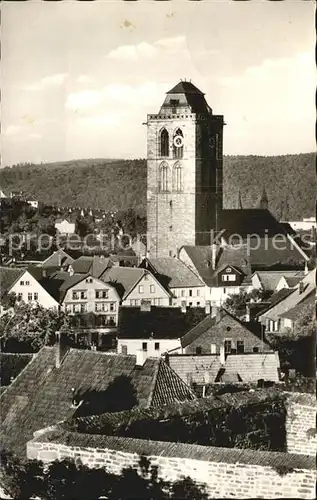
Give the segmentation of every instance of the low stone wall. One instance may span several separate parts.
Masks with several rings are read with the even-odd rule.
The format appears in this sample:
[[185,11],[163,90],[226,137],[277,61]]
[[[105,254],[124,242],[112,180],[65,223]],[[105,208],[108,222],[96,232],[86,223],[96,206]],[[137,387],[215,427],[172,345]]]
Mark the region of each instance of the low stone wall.
[[287,451],[290,453],[316,456],[317,447],[316,426],[316,399],[314,395],[301,393],[289,393],[287,400],[286,434],[287,438]]
[[120,474],[123,468],[138,466],[139,455],[146,455],[150,460],[152,465],[157,465],[159,476],[167,480],[174,481],[188,475],[198,484],[206,484],[210,498],[291,498],[310,499],[315,498],[315,462],[313,457],[274,452],[268,452],[208,447],[180,443],[160,442],[153,442],[131,438],[91,435],[72,433],[57,429],[35,434],[35,438],[26,445],[28,458],[50,462],[70,457],[92,468],[104,467],[111,473]]

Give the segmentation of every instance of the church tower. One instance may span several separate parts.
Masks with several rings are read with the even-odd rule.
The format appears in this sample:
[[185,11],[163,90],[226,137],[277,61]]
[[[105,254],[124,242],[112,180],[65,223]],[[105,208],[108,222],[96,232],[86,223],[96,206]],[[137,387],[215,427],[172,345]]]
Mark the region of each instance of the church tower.
[[206,101],[203,93],[190,82],[182,81],[168,92],[158,114],[148,114],[147,119],[147,215],[148,250],[152,257],[175,256],[182,245],[210,245],[210,229],[217,230],[222,206],[223,150],[223,115],[214,115]]

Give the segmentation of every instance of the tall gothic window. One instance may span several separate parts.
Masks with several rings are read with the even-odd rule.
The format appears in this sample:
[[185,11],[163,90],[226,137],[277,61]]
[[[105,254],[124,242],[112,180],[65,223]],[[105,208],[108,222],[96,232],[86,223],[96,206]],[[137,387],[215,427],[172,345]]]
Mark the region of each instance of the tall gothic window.
[[174,186],[174,191],[178,191],[179,192],[183,190],[183,170],[181,165],[177,162],[174,166],[173,173],[174,180],[173,181]]
[[183,144],[184,140],[183,139],[183,133],[181,129],[179,128],[174,132],[173,139],[173,157],[176,158],[182,158],[183,156],[183,148],[184,150]]
[[159,141],[159,152],[161,157],[168,157],[169,155],[169,135],[166,129],[165,128],[161,131]]
[[163,163],[160,168],[160,190],[163,191],[167,191],[168,189],[168,168],[167,164]]

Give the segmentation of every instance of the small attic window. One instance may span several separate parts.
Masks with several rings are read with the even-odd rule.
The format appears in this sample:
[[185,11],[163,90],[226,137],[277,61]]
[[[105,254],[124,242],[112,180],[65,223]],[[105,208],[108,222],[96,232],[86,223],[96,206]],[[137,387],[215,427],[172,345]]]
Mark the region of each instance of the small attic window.
[[179,104],[179,100],[177,99],[172,99],[171,98],[170,103],[172,107],[177,107]]

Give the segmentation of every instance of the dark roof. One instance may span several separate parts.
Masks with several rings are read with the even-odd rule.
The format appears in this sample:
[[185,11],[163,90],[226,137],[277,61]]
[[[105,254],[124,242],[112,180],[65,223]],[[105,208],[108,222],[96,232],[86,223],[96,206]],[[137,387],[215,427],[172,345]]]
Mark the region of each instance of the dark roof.
[[[264,289],[264,290],[268,290],[272,291],[275,290],[278,284],[282,277],[286,278],[287,284],[289,279],[293,279],[296,280],[296,285],[304,276],[304,271],[279,271],[271,270],[269,271],[256,271],[256,273]],[[291,280],[290,283],[294,283]]]
[[133,289],[140,280],[147,272],[143,269],[138,268],[134,267],[125,267],[115,266],[106,270],[100,277],[104,282],[109,283],[116,288],[121,298],[125,298],[129,292]]
[[220,308],[218,311],[216,316],[209,315],[185,334],[181,339],[181,343],[182,347],[186,347],[189,345],[207,331],[212,329],[215,326],[222,322],[223,319],[227,317],[231,318],[231,320],[235,321],[238,325],[243,327],[245,331],[263,340],[261,337],[261,325],[250,323],[243,322],[223,308]]
[[[189,108],[189,112],[194,113],[212,114],[212,111],[206,101],[203,93],[194,85],[190,82],[185,82],[181,81],[174,87],[166,93],[166,97],[162,106],[160,112],[162,112],[167,108],[171,108],[175,107],[180,108]],[[178,102],[176,106],[170,101],[177,100]]]
[[119,311],[118,332],[118,338],[151,338],[151,337],[159,339],[168,338],[172,339],[181,337],[187,331],[202,320],[206,315],[204,308],[188,308],[187,313],[182,313],[181,308],[175,307],[158,307],[152,306],[150,311],[143,311],[137,307],[121,307]]
[[180,81],[177,85],[167,92],[167,94],[177,94],[181,93],[199,95],[204,95],[193,83],[185,81]]
[[224,237],[227,237],[233,234],[238,234],[240,237],[245,238],[249,235],[255,234],[261,237],[266,235],[271,236],[278,234],[286,234],[286,230],[284,226],[278,222],[276,218],[272,215],[270,211],[266,209],[232,209],[230,210],[222,210],[220,217],[220,229],[225,229]]
[[9,290],[18,279],[25,272],[25,268],[20,268],[0,267],[0,289],[1,297]]
[[311,305],[312,307],[312,313],[313,315],[315,300],[315,294],[312,290],[311,294],[306,297],[303,301],[298,304],[293,308],[284,313],[283,313],[279,316],[285,318],[293,320],[294,321],[298,320],[298,319],[303,311],[303,307],[307,305]]
[[42,267],[45,268],[58,267],[62,266],[66,266],[74,262],[74,259],[69,255],[62,249],[59,249],[56,251],[46,259],[42,263]]
[[[21,456],[25,455],[27,441],[31,439],[34,431],[57,423],[78,414],[87,415],[102,412],[106,400],[111,396],[121,400],[123,405],[129,400],[131,405],[145,408],[159,404],[163,405],[176,400],[183,401],[195,398],[194,394],[184,382],[167,366],[161,358],[148,358],[142,367],[136,366],[136,356],[109,354],[96,351],[70,349],[64,358],[60,368],[55,367],[55,347],[43,347],[1,396],[1,438],[4,446]],[[79,400],[83,400],[83,404],[76,409],[72,405],[72,387]]]
[[196,287],[205,286],[204,282],[184,263],[178,259],[170,257],[163,258],[156,258],[144,259],[139,267],[148,268],[164,285],[170,288],[185,287]]
[[212,267],[212,254],[213,250],[212,246],[183,246],[182,248],[186,251],[199,275],[208,286],[218,286],[218,281],[217,277],[220,270],[229,265],[234,267],[238,272],[244,275],[243,284],[251,283],[251,272],[249,263],[249,259],[246,246],[229,246],[220,247],[218,244],[216,254],[215,271]]

